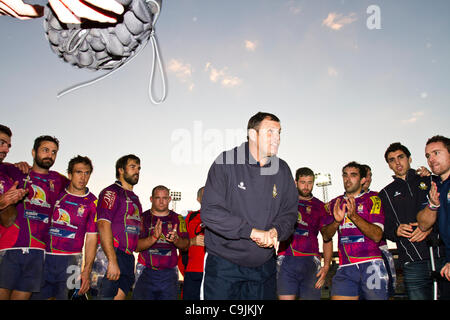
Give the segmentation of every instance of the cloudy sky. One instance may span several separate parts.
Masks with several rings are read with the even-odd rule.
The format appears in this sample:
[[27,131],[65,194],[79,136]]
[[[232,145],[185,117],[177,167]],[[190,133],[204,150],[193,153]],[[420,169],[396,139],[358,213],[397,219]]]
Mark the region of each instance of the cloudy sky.
[[[149,195],[154,186],[162,184],[182,193],[182,201],[177,204],[178,211],[198,208],[195,198],[196,190],[205,183],[208,170],[213,160],[221,150],[231,148],[245,140],[247,120],[258,111],[273,112],[281,118],[282,136],[279,156],[288,162],[293,172],[300,166],[310,166],[314,171],[330,173],[333,185],[329,187],[330,199],[342,193],[341,167],[351,160],[369,164],[374,171],[372,190],[379,190],[391,181],[391,173],[382,157],[389,143],[400,141],[410,148],[414,166],[425,164],[424,147],[427,138],[438,133],[449,136],[450,96],[449,84],[450,20],[450,1],[398,0],[394,1],[374,0],[276,0],[178,0],[165,1],[156,27],[168,85],[168,98],[162,105],[152,105],[147,94],[152,56],[150,45],[130,63],[106,79],[57,99],[57,92],[78,83],[95,78],[98,74],[73,67],[59,59],[50,49],[44,33],[42,20],[20,21],[0,16],[0,58],[1,122],[13,129],[13,147],[7,159],[12,162],[23,160],[30,162],[33,139],[42,134],[56,135],[62,143],[54,169],[65,173],[68,160],[78,154],[90,156],[95,167],[89,187],[95,194],[114,181],[114,163],[121,156],[132,152],[142,159],[141,179],[135,189],[145,209],[150,207]],[[155,87],[157,95],[162,91],[157,77]],[[316,187],[315,194],[321,199],[322,191]]]

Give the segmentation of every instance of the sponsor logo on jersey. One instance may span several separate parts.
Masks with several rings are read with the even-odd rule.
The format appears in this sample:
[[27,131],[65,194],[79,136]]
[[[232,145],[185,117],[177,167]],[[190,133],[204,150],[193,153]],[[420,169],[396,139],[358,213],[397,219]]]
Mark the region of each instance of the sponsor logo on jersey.
[[102,208],[110,210],[113,208],[116,198],[116,192],[109,190],[105,192],[105,193],[102,200]]
[[31,199],[26,198],[23,202],[27,202],[37,206],[45,207],[46,208],[50,208],[51,206],[46,200],[46,195],[43,189],[38,186],[34,185],[31,185],[32,189],[33,190]]

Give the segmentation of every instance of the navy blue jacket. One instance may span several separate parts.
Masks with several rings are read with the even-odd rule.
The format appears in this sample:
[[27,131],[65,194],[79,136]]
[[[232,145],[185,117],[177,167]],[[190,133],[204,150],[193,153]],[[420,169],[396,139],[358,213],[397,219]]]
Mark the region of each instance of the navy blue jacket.
[[[415,170],[411,169],[407,173],[406,180],[393,176],[394,180],[379,192],[379,196],[382,201],[383,208],[385,213],[385,218],[384,233],[387,239],[396,242],[399,255],[399,260],[401,265],[407,262],[412,262],[426,260],[430,260],[429,248],[426,239],[419,242],[411,242],[406,238],[397,236],[396,232],[400,224],[405,224],[417,222],[417,214],[428,204],[427,195],[429,193],[431,182],[431,177],[421,177],[416,174]],[[444,247],[440,246],[434,250],[434,257],[437,258],[444,256]],[[436,224],[428,237],[437,238],[438,234],[437,226]]]
[[450,262],[450,177],[445,180],[446,181],[441,181],[440,177],[433,176],[433,180],[436,182],[438,190],[440,194],[440,207],[438,211],[438,218],[439,232],[442,240],[443,240],[445,247],[446,262]]
[[236,264],[248,267],[257,267],[268,261],[274,254],[274,248],[260,248],[250,237],[252,228],[263,230],[276,229],[280,241],[286,240],[293,233],[297,217],[298,192],[289,167],[284,161],[275,156],[271,158],[269,163],[262,167],[257,162],[249,153],[247,142],[231,150],[223,152],[212,165],[209,171],[202,200],[202,221],[206,225],[205,236],[205,246],[208,253],[222,257]]

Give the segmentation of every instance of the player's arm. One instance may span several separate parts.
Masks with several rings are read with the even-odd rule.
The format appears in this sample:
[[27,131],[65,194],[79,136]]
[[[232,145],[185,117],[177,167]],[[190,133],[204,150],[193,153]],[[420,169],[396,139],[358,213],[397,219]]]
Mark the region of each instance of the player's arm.
[[178,225],[176,224],[174,228],[170,231],[167,237],[167,241],[172,243],[179,249],[184,251],[184,250],[188,249],[189,245],[189,238],[185,237],[181,237],[178,233],[179,231],[183,236],[183,233],[181,233],[181,225],[179,229],[177,229]]
[[341,199],[337,198],[335,202],[332,201],[329,205],[329,211],[331,212],[331,216],[329,216],[329,220],[333,220],[326,225],[321,228],[321,232],[324,242],[328,242],[332,240],[332,239],[339,227],[345,216],[346,204],[344,203],[341,207]]
[[86,236],[84,250],[85,252],[84,267],[81,274],[81,287],[79,293],[81,295],[87,292],[90,286],[90,276],[92,269],[93,264],[96,254],[97,245],[98,237],[97,233],[86,233]]
[[439,196],[440,195],[434,182],[432,182],[428,197],[429,201],[427,206],[420,211],[417,215],[418,228],[424,232],[430,230],[435,223],[437,218],[437,212],[440,205]]
[[329,270],[332,258],[333,252],[333,244],[332,240],[327,242],[323,242],[323,254],[324,264],[317,274],[317,281],[315,285],[315,288],[319,289],[323,286],[325,282],[326,276]]
[[377,243],[382,239],[383,233],[383,229],[378,225],[370,222],[366,220],[360,216],[356,213],[356,208],[355,199],[351,196],[347,201],[348,211],[347,216],[358,228],[365,236]]
[[13,225],[17,216],[17,211],[15,206],[13,205],[9,205],[9,206],[1,210],[0,211],[0,223],[3,227],[7,228]]
[[112,233],[111,222],[107,220],[102,219],[97,221],[97,225],[100,237],[100,242],[103,250],[108,260],[107,274],[106,275],[109,280],[118,280],[120,276],[120,269],[118,265],[117,258],[114,248],[113,243],[113,237]]
[[156,243],[157,243],[162,233],[162,221],[158,218],[157,221],[151,232],[148,234],[145,232],[146,228],[145,227],[141,227],[141,232],[140,237],[138,240],[137,247],[135,251],[138,252],[144,251],[148,249],[154,245]]

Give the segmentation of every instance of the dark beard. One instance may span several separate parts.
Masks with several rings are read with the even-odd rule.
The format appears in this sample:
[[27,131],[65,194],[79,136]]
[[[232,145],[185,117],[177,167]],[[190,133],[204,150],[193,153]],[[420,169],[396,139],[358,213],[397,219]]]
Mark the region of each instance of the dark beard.
[[35,161],[38,166],[43,169],[45,169],[47,170],[51,168],[54,163],[54,161],[52,159],[48,158],[41,159],[41,158],[36,157]]
[[133,186],[137,184],[139,179],[139,177],[138,175],[136,179],[134,174],[133,176],[125,174],[124,174],[124,180],[129,184]]
[[312,192],[311,192],[307,194],[303,194],[303,193],[302,191],[298,189],[298,193],[301,197],[308,198],[312,197]]

